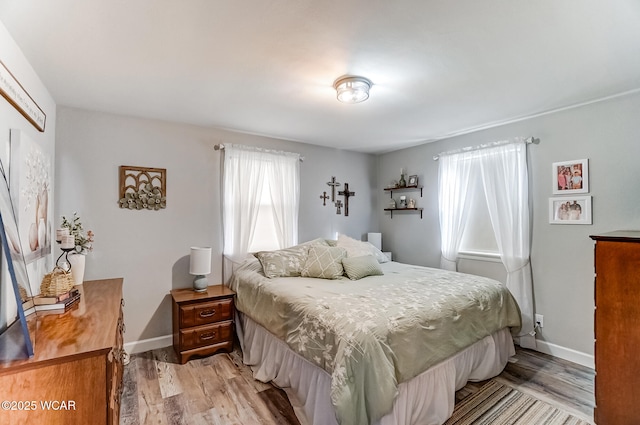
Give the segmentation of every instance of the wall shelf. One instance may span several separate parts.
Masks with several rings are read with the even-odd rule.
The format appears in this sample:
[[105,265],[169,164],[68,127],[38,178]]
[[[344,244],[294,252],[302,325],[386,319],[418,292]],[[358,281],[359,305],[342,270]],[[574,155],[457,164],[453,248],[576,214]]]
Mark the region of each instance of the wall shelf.
[[420,197],[424,196],[423,195],[423,186],[405,186],[407,187],[402,187],[384,188],[385,191],[389,191],[390,193],[390,197],[393,198],[393,191],[402,191],[419,190],[420,192]]
[[390,211],[391,215],[391,220],[393,217],[393,212],[396,211],[415,211],[420,212],[420,217],[422,220],[422,214],[423,208],[385,208],[384,211]]

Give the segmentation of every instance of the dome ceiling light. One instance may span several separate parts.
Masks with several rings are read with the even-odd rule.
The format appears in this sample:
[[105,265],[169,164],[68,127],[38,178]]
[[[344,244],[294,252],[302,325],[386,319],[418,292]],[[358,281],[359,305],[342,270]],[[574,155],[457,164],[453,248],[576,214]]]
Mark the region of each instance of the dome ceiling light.
[[344,103],[359,103],[369,99],[369,91],[372,85],[371,81],[363,77],[355,76],[344,76],[337,79],[334,83],[334,87],[337,92],[337,99]]

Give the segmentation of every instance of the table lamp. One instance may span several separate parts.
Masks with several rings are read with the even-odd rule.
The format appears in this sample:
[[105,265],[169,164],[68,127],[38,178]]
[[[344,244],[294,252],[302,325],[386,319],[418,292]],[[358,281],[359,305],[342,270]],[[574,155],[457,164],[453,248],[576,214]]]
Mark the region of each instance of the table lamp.
[[190,254],[190,266],[189,273],[195,276],[193,283],[193,288],[195,292],[207,292],[208,282],[206,275],[211,273],[211,247],[191,247]]

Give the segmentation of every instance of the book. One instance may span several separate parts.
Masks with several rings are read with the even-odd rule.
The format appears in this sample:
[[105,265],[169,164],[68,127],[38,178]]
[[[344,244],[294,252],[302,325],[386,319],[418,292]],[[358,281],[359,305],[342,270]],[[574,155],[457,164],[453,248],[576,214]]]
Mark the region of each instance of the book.
[[66,300],[74,296],[79,292],[77,288],[74,288],[69,291],[65,293],[61,294],[57,296],[44,296],[40,295],[33,297],[34,305],[41,305],[56,304],[61,303]]
[[58,310],[65,311],[80,300],[81,294],[80,292],[76,290],[76,293],[72,296],[60,302],[53,304],[47,304],[35,305],[35,311],[43,311]]

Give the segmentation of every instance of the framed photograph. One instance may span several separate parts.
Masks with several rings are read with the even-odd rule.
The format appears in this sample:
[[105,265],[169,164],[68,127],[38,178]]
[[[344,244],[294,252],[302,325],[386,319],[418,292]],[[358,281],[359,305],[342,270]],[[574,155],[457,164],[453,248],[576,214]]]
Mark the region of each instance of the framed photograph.
[[549,224],[592,224],[591,206],[592,202],[592,196],[575,196],[573,197],[557,197],[549,198]]
[[552,163],[552,170],[553,194],[588,193],[589,191],[588,159],[582,159],[570,161]]
[[412,186],[417,186],[418,184],[418,176],[416,175],[411,175],[410,177],[409,175],[407,186],[411,187]]

